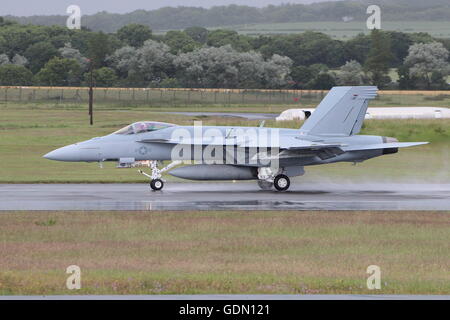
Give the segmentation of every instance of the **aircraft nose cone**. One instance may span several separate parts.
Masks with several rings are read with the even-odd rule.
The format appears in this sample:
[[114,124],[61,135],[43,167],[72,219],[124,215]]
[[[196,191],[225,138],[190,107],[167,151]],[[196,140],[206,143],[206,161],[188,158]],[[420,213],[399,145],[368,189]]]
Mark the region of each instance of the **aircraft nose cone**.
[[50,152],[43,156],[45,158],[50,160],[63,161],[79,161],[80,157],[79,149],[78,146],[74,145],[70,145],[55,150]]

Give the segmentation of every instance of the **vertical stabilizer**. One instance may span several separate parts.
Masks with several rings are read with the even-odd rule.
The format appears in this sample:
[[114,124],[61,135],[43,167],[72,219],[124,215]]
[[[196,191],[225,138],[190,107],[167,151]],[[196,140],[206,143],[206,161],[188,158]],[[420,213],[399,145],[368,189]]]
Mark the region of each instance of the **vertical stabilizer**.
[[313,113],[300,129],[304,134],[315,135],[338,136],[349,136],[357,134],[360,132],[367,111],[368,105],[370,100],[374,99],[377,95],[378,88],[374,86],[356,86],[352,87],[336,87],[332,88]]

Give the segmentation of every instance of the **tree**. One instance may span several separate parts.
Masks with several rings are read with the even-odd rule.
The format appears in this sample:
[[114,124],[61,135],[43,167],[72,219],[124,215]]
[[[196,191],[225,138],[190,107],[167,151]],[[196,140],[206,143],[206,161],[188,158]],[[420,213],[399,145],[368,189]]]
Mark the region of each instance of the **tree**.
[[64,47],[58,50],[61,57],[63,58],[76,60],[80,66],[82,72],[86,71],[88,68],[90,63],[89,59],[88,59],[81,54],[79,50],[72,47],[71,43],[66,43]]
[[195,27],[191,27],[184,30],[184,32],[196,42],[200,43],[201,44],[206,44],[208,37],[209,32],[206,28],[202,27],[197,27],[193,26]]
[[336,82],[335,78],[332,74],[326,73],[322,73],[318,75],[310,82],[309,86],[311,89],[322,90],[328,90],[335,86],[336,86]]
[[450,73],[450,66],[448,62],[449,52],[440,42],[414,44],[410,47],[408,56],[406,58],[404,64],[409,68],[411,76],[415,76],[423,80],[427,89],[431,89],[433,84],[442,85],[442,79]]
[[388,31],[387,33],[391,40],[391,49],[393,56],[391,67],[398,67],[402,65],[404,60],[408,54],[409,47],[413,44],[413,40],[411,38],[409,34],[400,32],[392,31]]
[[293,67],[291,73],[291,77],[293,81],[293,85],[295,89],[304,89],[306,88],[308,83],[313,79],[315,74],[314,73],[311,68],[304,66],[295,66],[297,67]]
[[[450,52],[450,39],[437,39],[437,41],[442,43],[445,48]],[[449,54],[448,62],[450,63],[450,56]]]
[[67,59],[63,58],[55,57],[48,62],[35,77],[35,82],[37,85],[58,86],[78,85],[80,82],[80,67],[76,60],[72,59]]
[[200,46],[200,44],[196,42],[184,32],[180,31],[168,31],[164,37],[164,41],[171,49],[172,54],[184,53],[192,51],[196,48]]
[[110,43],[108,35],[101,32],[96,33],[91,33],[88,39],[87,46],[87,54],[88,58],[92,60],[95,69],[104,66],[106,57],[112,53],[111,43]]
[[32,84],[33,75],[30,70],[24,67],[19,65],[10,64],[0,65],[0,85],[5,86],[27,86]]
[[439,71],[434,71],[431,75],[431,88],[434,90],[448,90],[450,87],[450,85],[447,83],[446,78],[447,75],[443,76],[445,75],[441,72]]
[[424,32],[421,32],[417,33],[413,33],[409,34],[409,36],[414,43],[431,43],[435,41],[437,41],[428,33]]
[[[106,67],[102,67],[104,68],[97,69],[93,71],[93,77],[94,83],[96,87],[113,87],[116,83],[118,79],[117,75],[113,69]],[[86,83],[90,83],[90,72],[86,72],[84,77]]]
[[170,48],[165,44],[151,40],[147,40],[141,48],[125,47],[117,50],[108,58],[108,62],[113,68],[117,70],[120,75],[127,78],[126,85],[147,86],[151,82],[158,82],[174,74],[173,65],[174,55],[170,53]]
[[15,54],[11,61],[14,65],[25,66],[29,63],[28,62],[27,58],[18,54]]
[[379,86],[381,88],[385,87],[391,80],[388,75],[389,70],[393,59],[393,55],[391,51],[391,41],[388,35],[380,30],[374,29],[371,34],[371,48],[364,66],[365,70],[369,74],[372,84]]
[[345,55],[346,61],[355,60],[361,64],[364,64],[367,59],[371,46],[371,37],[361,33],[355,37],[345,42],[344,45]]
[[55,36],[50,38],[50,41],[53,46],[58,49],[64,47],[65,45],[66,44],[71,42],[71,38],[70,35],[64,34],[60,34],[62,35],[55,35]]
[[127,45],[137,48],[143,46],[144,42],[152,38],[152,30],[148,26],[140,24],[130,24],[120,28],[117,32],[117,37]]
[[190,87],[215,88],[280,88],[286,86],[289,80],[290,68],[292,65],[292,60],[286,57],[275,55],[266,61],[260,53],[252,52],[241,53],[232,48],[230,44],[219,48],[212,47],[206,48],[201,48],[189,53],[181,54],[175,59],[174,63],[178,71],[178,78],[183,86]]
[[20,25],[16,25],[15,24],[0,28],[0,36],[3,40],[2,41],[2,46],[1,50],[9,56],[13,56],[15,54],[23,55],[27,48],[33,44],[42,41],[48,41],[49,38],[46,32],[44,27],[38,26],[26,25],[28,26]]
[[325,64],[317,63],[309,66],[309,67],[315,75],[322,73],[328,73],[329,71],[329,69],[327,65]]
[[343,86],[356,86],[363,85],[365,81],[361,64],[354,60],[351,60],[341,67],[336,80],[337,84]]
[[[262,39],[266,44],[261,45],[260,50],[266,58],[276,54],[287,56],[293,60],[295,66],[305,65],[306,66],[314,64],[323,64],[333,68],[341,65],[345,63],[344,54],[345,53],[343,44],[339,41],[331,39],[329,36],[318,32],[307,31],[307,32],[300,34],[296,34],[285,36],[279,36],[273,37],[272,42],[267,39]],[[254,44],[259,45],[255,40],[252,40]]]
[[399,76],[398,84],[400,90],[413,90],[417,89],[417,85],[419,81],[418,77],[416,76],[411,75],[410,69],[407,65],[403,65],[398,68],[397,72]]
[[220,47],[230,45],[236,50],[242,52],[251,51],[250,38],[240,35],[236,31],[219,29],[210,32],[208,36],[207,45],[215,47]]
[[83,28],[80,30],[74,30],[72,34],[71,35],[70,43],[72,48],[79,50],[79,51],[83,56],[87,56],[88,54],[88,45],[89,39],[91,35],[91,32]]
[[28,60],[26,57],[16,54],[15,54],[11,60],[9,59],[8,55],[4,54],[0,54],[0,65],[15,64],[13,65],[25,66],[28,64]]
[[28,59],[29,63],[29,67],[32,72],[36,73],[52,58],[58,55],[58,51],[50,42],[44,41],[46,42],[39,42],[32,45],[26,50],[24,55]]
[[11,63],[9,58],[8,55],[4,54],[0,54],[0,66],[2,65],[6,65]]

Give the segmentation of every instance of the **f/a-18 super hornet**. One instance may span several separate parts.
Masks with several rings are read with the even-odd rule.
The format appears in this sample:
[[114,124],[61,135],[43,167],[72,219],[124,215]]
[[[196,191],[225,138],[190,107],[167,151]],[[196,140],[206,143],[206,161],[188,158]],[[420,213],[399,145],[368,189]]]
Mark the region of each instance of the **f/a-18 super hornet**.
[[[193,180],[256,180],[261,189],[268,190],[274,188],[279,191],[286,191],[290,186],[290,178],[303,175],[305,166],[319,165],[340,162],[349,162],[356,163],[384,155],[397,153],[399,148],[417,146],[428,142],[415,142],[401,143],[395,138],[377,136],[359,135],[369,102],[377,96],[377,88],[370,86],[359,86],[355,87],[334,87],[327,95],[300,129],[288,129],[257,127],[236,127],[202,126],[195,123],[191,126],[180,126],[173,124],[148,121],[136,122],[111,134],[66,146],[48,153],[43,157],[53,160],[79,162],[119,161],[119,167],[141,161],[150,161],[151,174],[139,171],[151,179],[150,185],[153,190],[161,190],[165,184],[161,173],[168,171],[171,175],[181,178]],[[172,161],[167,167],[160,168],[161,161]],[[189,161],[191,165],[178,166]]]

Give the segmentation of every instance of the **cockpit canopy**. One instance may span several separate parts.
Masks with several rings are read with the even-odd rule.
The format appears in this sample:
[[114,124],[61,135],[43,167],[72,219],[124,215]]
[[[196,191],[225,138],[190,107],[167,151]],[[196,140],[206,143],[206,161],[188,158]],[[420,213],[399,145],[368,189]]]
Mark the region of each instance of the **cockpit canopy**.
[[173,124],[159,122],[146,121],[142,122],[137,122],[123,128],[113,133],[115,134],[128,135],[133,134],[137,134],[147,132],[151,132],[171,127],[176,126]]

